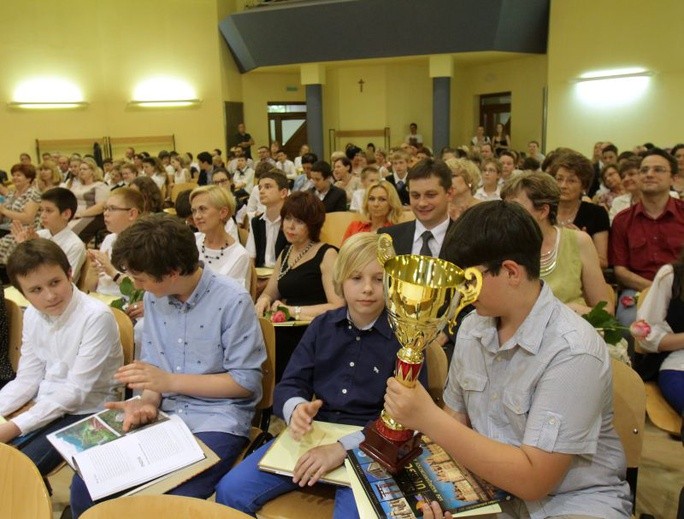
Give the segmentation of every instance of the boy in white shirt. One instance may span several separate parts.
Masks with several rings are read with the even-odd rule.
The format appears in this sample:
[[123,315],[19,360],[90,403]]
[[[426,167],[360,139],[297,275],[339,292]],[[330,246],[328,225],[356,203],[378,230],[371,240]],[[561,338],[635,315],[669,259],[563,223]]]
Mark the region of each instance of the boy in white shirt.
[[12,231],[17,243],[40,237],[57,243],[67,256],[71,269],[73,282],[77,283],[80,277],[82,267],[85,261],[86,249],[85,244],[68,226],[69,221],[73,218],[77,208],[77,199],[71,190],[59,186],[46,191],[41,195],[40,210],[40,221],[43,228],[37,232],[31,227],[24,227],[18,221],[13,222]]
[[16,378],[0,391],[0,416],[7,417],[33,401],[32,407],[0,425],[0,441],[4,443],[12,442],[36,464],[41,474],[46,475],[61,462],[61,457],[46,439],[47,435],[104,408],[104,402],[114,401],[117,397],[114,373],[122,365],[123,357],[118,329],[114,316],[106,305],[80,292],[72,283],[70,266],[66,255],[56,243],[42,238],[38,238],[20,243],[8,260],[7,273],[12,283],[31,303],[24,315],[21,357]]

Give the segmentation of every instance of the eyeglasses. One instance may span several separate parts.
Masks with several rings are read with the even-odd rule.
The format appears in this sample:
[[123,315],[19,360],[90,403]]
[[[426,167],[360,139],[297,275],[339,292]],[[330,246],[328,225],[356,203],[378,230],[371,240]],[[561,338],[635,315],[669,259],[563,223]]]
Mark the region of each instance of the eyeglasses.
[[650,170],[657,174],[661,174],[670,173],[671,170],[665,167],[661,166],[641,166],[639,170],[639,173],[643,175],[648,174],[649,170]]
[[112,206],[105,206],[104,208],[104,212],[123,211],[127,211],[131,209],[131,208],[122,207]]

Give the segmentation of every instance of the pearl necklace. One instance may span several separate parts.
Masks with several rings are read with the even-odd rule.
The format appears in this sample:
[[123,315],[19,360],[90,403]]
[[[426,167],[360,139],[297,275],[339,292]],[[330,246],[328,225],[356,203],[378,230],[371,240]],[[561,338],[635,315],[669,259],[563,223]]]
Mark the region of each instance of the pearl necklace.
[[299,263],[299,262],[309,250],[314,246],[314,242],[310,240],[307,245],[295,258],[291,263],[288,263],[289,258],[291,252],[293,248],[292,246],[289,247],[281,265],[280,271],[277,279],[280,280],[295,266]]
[[560,238],[561,233],[561,229],[556,226],[554,226],[556,233],[555,243],[552,249],[540,255],[540,277],[544,277],[552,273],[555,269],[557,265],[557,261]]
[[207,261],[210,265],[212,262],[212,260],[217,261],[221,259],[224,255],[225,250],[229,245],[227,239],[222,247],[221,247],[217,256],[211,256],[207,254],[205,245],[206,241],[206,235],[203,240],[201,248],[201,252],[203,256]]

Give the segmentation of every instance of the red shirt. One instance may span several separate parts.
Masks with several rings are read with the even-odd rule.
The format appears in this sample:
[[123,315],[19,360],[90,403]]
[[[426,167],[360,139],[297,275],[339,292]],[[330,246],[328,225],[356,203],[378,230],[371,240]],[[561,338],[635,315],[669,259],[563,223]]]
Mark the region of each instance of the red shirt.
[[[362,232],[371,232],[372,225],[370,221],[352,221],[349,225],[343,236],[342,244],[349,237],[355,234]],[[390,226],[392,223],[388,221],[384,223],[384,227]]]
[[610,264],[614,266],[621,266],[649,280],[653,280],[658,269],[665,264],[674,262],[678,257],[684,243],[684,201],[670,197],[663,212],[655,220],[645,213],[641,202],[634,205],[622,211],[615,216],[611,229],[609,250],[610,258]]

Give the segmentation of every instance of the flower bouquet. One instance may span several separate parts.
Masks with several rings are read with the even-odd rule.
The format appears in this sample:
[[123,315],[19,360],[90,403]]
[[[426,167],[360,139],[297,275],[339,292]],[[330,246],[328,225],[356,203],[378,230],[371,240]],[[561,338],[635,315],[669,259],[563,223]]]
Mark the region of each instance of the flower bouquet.
[[273,323],[282,323],[288,321],[294,320],[289,311],[287,307],[283,306],[278,306],[276,310],[269,310],[263,315]]
[[593,326],[603,338],[608,347],[610,356],[630,366],[632,366],[628,352],[628,344],[626,340],[623,336],[623,332],[627,331],[627,328],[621,325],[616,318],[605,310],[606,302],[602,300],[588,312],[581,316]]
[[133,283],[129,277],[124,277],[119,286],[119,288],[123,296],[111,302],[110,306],[117,308],[125,312],[129,305],[136,303],[142,300],[144,295],[144,290],[140,289],[136,289]]

